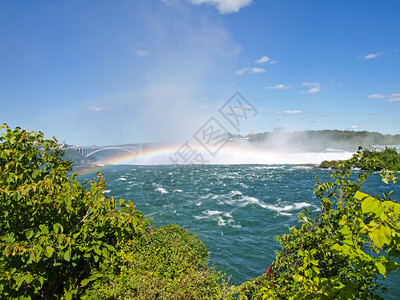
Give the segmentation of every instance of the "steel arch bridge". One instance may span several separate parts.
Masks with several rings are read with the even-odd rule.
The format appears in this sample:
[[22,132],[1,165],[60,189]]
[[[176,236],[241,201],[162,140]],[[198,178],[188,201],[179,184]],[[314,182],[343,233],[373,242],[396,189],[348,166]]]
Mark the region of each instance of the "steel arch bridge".
[[88,146],[82,147],[72,146],[68,148],[73,149],[79,152],[82,156],[87,157],[88,157],[96,153],[107,150],[119,150],[134,154],[138,154],[141,150],[139,146],[133,145],[128,145],[124,146]]

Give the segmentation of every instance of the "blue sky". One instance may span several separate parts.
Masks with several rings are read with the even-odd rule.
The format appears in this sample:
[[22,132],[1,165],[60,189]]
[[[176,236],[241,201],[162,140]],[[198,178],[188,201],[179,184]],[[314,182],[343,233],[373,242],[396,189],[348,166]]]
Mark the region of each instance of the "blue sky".
[[333,1],[307,0],[303,1],[275,0],[201,0],[31,1],[0,1],[0,122],[33,130],[41,130],[46,134],[76,145],[100,145],[158,141],[183,141],[193,136],[210,117],[215,117],[230,131],[229,124],[224,121],[218,111],[235,92],[239,91],[257,111],[257,115],[241,126],[241,133],[271,131],[276,127],[285,126],[288,131],[330,129],[378,131],[387,134],[400,134],[400,1],[343,0]]

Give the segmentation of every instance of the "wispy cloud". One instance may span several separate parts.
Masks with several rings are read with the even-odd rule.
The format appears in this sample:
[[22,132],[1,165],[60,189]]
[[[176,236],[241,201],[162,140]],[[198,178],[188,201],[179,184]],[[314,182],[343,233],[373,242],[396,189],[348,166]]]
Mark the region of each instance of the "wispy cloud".
[[255,61],[254,62],[258,64],[263,64],[267,63],[270,64],[274,64],[277,62],[273,60],[272,60],[267,56],[262,56],[261,58]]
[[134,53],[136,57],[144,57],[148,55],[149,55],[149,51],[148,51],[144,49],[136,49],[126,48],[128,49],[124,49],[124,51],[131,52],[133,52]]
[[88,110],[95,112],[101,112],[109,110],[107,107],[89,106],[91,107],[88,107]]
[[147,50],[141,49],[136,49],[135,51],[135,55],[138,57],[144,57],[149,55],[149,52]]
[[349,128],[353,129],[357,129],[360,127],[358,125],[354,125]]
[[386,95],[380,94],[374,94],[370,95],[366,98],[377,99],[382,99],[386,98]]
[[262,64],[266,63],[266,62],[270,61],[270,58],[266,56],[262,56],[261,58],[255,61],[255,63]]
[[300,91],[301,94],[313,94],[321,91],[320,83],[313,83],[305,82],[301,84],[303,85],[302,86],[310,87],[311,88],[306,91]]
[[257,73],[264,73],[265,71],[265,69],[261,68],[254,67],[252,68],[244,68],[235,72],[235,74],[240,75],[245,74],[243,73],[248,73],[252,74]]
[[191,3],[197,5],[202,4],[206,4],[211,5],[216,7],[220,14],[225,14],[237,12],[242,8],[251,4],[252,0],[191,0]]
[[380,52],[376,53],[371,53],[364,56],[363,59],[367,60],[376,58],[377,57],[382,55],[383,53],[384,52]]
[[299,110],[295,110],[279,111],[273,110],[269,113],[281,115],[291,115],[302,114],[303,112]]
[[280,89],[278,90],[288,89],[292,87],[292,85],[289,85],[279,84],[275,86],[269,86],[265,88],[270,89]]
[[391,102],[389,103],[396,102],[400,102],[400,93],[393,93],[389,94],[373,94],[368,96],[367,98],[372,99],[388,99],[387,102]]

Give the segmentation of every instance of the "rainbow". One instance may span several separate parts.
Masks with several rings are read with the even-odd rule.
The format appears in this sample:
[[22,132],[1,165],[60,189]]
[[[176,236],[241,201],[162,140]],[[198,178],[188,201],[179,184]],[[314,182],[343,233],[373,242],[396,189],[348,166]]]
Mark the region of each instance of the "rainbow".
[[145,150],[140,153],[135,154],[126,152],[115,156],[107,160],[103,161],[99,164],[95,164],[83,167],[76,171],[81,175],[83,175],[96,172],[100,172],[105,169],[113,165],[150,165],[169,164],[167,163],[157,163],[158,159],[156,158],[164,157],[168,155],[171,156],[180,148],[175,145],[164,145],[151,149]]

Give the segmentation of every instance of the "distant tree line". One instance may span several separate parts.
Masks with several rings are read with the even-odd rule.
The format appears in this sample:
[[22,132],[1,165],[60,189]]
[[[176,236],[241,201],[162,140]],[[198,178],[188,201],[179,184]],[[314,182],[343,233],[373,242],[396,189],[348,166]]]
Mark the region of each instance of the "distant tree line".
[[400,145],[400,134],[392,135],[384,135],[378,132],[358,131],[326,130],[320,130],[316,131],[308,130],[309,131],[285,132],[267,132],[249,135],[250,141],[254,143],[262,143],[266,148],[290,149],[308,151],[324,151],[329,148],[350,151],[356,151],[359,146],[366,148],[370,148],[375,145]]
[[354,162],[353,160],[341,160],[323,161],[320,165],[321,168],[342,169],[346,169],[352,167],[357,167],[363,170],[379,170],[386,169],[390,171],[400,171],[400,153],[394,148],[386,147],[384,150],[380,151],[373,149],[363,149],[361,146],[358,151],[358,155],[360,155],[360,159]]

